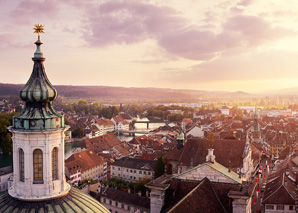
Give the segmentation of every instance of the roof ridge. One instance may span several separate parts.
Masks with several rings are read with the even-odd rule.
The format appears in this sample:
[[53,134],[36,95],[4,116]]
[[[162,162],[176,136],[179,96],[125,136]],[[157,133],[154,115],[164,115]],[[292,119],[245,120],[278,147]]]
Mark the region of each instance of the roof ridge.
[[270,195],[266,198],[263,200],[261,201],[264,202],[266,200],[278,191],[282,186],[281,184],[274,192],[270,193]]

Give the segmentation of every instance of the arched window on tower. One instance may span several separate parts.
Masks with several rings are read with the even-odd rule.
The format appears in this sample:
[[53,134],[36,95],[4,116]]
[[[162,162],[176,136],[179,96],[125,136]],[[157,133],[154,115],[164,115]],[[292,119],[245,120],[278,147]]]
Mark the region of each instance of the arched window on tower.
[[39,149],[35,149],[33,153],[33,183],[40,184],[38,183],[43,183],[43,154],[41,150]]
[[58,149],[56,146],[54,149],[53,147],[52,154],[52,178],[53,180],[57,180],[58,178]]
[[24,182],[24,153],[23,149],[20,148],[19,151],[19,169],[20,175],[19,173],[20,177],[20,181]]

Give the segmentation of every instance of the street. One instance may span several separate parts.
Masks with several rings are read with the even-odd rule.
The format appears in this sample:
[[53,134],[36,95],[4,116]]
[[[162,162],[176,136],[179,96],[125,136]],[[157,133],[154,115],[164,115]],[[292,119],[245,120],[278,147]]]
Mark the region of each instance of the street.
[[[267,181],[268,177],[268,176],[271,172],[271,166],[270,168],[271,159],[266,157],[261,160],[260,167],[262,172],[257,175],[256,176],[253,181],[255,181],[255,178],[257,178],[257,182],[258,184],[254,193],[252,197],[252,213],[257,213],[264,212],[264,209],[262,208],[262,204],[261,204],[264,193],[264,190],[262,190],[263,183]],[[274,165],[274,161],[272,161],[272,168]],[[267,166],[266,164],[267,161]]]

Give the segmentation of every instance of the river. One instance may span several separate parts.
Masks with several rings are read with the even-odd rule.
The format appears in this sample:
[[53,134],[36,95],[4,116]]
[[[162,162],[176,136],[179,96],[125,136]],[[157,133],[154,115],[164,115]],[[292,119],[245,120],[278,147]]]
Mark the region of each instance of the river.
[[[149,129],[147,129],[147,124],[145,123],[136,123],[135,126],[136,130],[146,130],[150,131],[165,125],[164,123],[150,123],[149,125]],[[72,154],[74,149],[77,147],[78,147],[81,142],[74,142],[72,143],[65,143],[65,159],[67,159]],[[12,155],[6,155],[0,154],[0,168],[3,167],[7,166],[12,165],[13,160]],[[134,136],[130,136],[125,134],[126,135],[116,135],[117,138],[121,141],[129,141],[133,139],[134,137]],[[139,118],[134,118],[138,121],[150,121],[146,118],[141,118],[137,117]],[[136,134],[135,136],[139,136],[142,134]]]
[[[150,123],[149,125],[149,129],[147,129],[147,124],[145,123],[136,123],[135,125],[135,129],[137,130],[141,130],[150,131],[165,125],[165,123]],[[121,141],[129,141],[133,139],[134,137],[134,136],[130,136],[126,134],[122,135],[116,135],[117,138]],[[146,118],[142,118],[138,117],[133,119],[136,119],[134,120],[141,121],[150,121]],[[135,134],[135,136],[140,136],[142,134]]]

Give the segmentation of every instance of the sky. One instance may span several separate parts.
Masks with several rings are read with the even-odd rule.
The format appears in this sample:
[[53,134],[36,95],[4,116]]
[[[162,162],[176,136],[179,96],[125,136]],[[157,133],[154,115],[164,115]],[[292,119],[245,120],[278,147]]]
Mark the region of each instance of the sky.
[[242,91],[254,93],[298,87],[298,0],[208,0],[204,1],[192,0],[83,0],[0,0],[0,83],[27,83],[33,67],[32,57],[35,50],[34,43],[37,39],[37,35],[33,33],[33,26],[39,22],[45,26],[45,34],[41,34],[42,50],[46,59],[44,63],[47,75],[53,85],[93,85],[135,87],[152,87],[180,89]]

